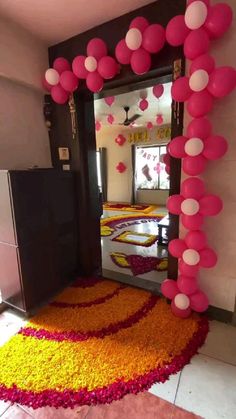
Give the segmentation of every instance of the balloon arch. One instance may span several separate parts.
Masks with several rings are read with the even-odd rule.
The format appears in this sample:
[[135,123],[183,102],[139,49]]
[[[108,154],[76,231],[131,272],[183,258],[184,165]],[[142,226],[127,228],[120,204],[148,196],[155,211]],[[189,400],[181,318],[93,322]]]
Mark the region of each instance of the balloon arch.
[[[115,58],[108,55],[107,45],[102,39],[94,38],[87,44],[86,55],[75,57],[71,65],[65,58],[59,56],[45,74],[44,86],[51,94],[53,100],[60,105],[67,102],[70,94],[77,89],[81,80],[85,80],[88,89],[95,93],[103,89],[104,80],[112,79],[119,73],[121,65],[130,65],[133,72],[138,75],[145,74],[151,67],[151,55],[156,54],[162,49],[166,42],[172,46],[183,45],[185,57],[191,61],[188,75],[178,78],[172,85],[172,98],[178,102],[186,102],[186,108],[192,120],[187,127],[185,135],[174,138],[168,145],[168,153],[165,157],[166,171],[169,172],[169,156],[181,159],[183,172],[189,176],[181,185],[181,194],[169,196],[167,207],[170,213],[179,215],[183,225],[188,231],[184,239],[174,239],[169,244],[169,252],[178,259],[179,275],[177,281],[166,279],[162,284],[161,289],[164,296],[172,300],[171,304],[172,312],[177,316],[184,318],[190,315],[191,311],[204,312],[209,304],[206,294],[200,290],[197,277],[200,268],[212,268],[217,262],[217,254],[208,246],[206,234],[202,230],[204,217],[217,215],[223,209],[223,203],[219,197],[206,191],[204,182],[198,177],[205,169],[209,161],[221,158],[227,152],[227,142],[223,137],[212,133],[212,125],[206,116],[213,108],[215,99],[223,98],[234,90],[236,83],[236,70],[228,66],[216,67],[215,60],[209,53],[211,41],[220,38],[230,27],[233,17],[232,9],[224,2],[211,6],[209,0],[188,0],[185,15],[174,16],[165,29],[160,24],[151,24],[143,17],[136,17],[131,23],[125,38],[119,41],[115,50]],[[121,172],[127,168],[120,162],[116,169]],[[144,99],[140,104],[143,109],[148,106]],[[100,129],[101,123],[97,121],[96,130]],[[107,106],[112,106],[112,101]]]

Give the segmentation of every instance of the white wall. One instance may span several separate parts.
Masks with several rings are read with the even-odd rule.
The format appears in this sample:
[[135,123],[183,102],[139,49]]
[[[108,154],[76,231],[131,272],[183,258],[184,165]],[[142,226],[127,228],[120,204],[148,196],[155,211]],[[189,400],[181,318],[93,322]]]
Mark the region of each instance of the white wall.
[[41,87],[42,76],[48,65],[47,51],[47,47],[34,37],[16,24],[1,18],[0,19],[0,99],[0,169],[7,168],[26,168],[30,166],[37,165],[41,167],[51,167],[51,161],[48,132],[45,125],[43,114],[43,99],[44,93]]
[[[131,129],[133,130],[118,126],[110,126],[104,125],[96,134],[97,148],[103,147],[107,148],[108,181],[108,202],[123,202],[130,203],[132,190],[132,172],[131,149],[131,145],[127,140],[122,147],[115,143],[115,138],[120,134],[121,134],[128,139],[129,132],[142,131],[141,129]],[[166,200],[169,194],[169,191],[138,191],[137,196],[137,203],[146,203],[164,205],[166,204]],[[161,144],[163,141],[155,139],[156,128],[154,128],[150,135],[150,140],[147,144]],[[124,173],[121,174],[116,171],[116,165],[121,161],[126,165],[127,169]],[[142,143],[137,144],[141,145]]]
[[[224,99],[215,101],[214,109],[209,117],[213,124],[214,133],[222,135],[228,140],[229,150],[221,160],[208,163],[208,167],[203,176],[207,189],[211,193],[218,194],[223,200],[224,204],[224,208],[221,214],[215,217],[207,217],[204,229],[207,234],[210,246],[217,252],[219,260],[215,268],[211,269],[202,269],[200,275],[200,283],[201,287],[209,297],[211,305],[225,309],[234,312],[236,292],[236,176],[236,90],[232,94]],[[236,56],[235,52],[236,40],[236,20],[234,20],[232,28],[229,31],[222,39],[212,43],[211,53],[216,59],[217,66],[226,65],[236,66]],[[236,4],[235,0],[227,0],[233,9],[236,17]],[[190,119],[186,113],[185,127]],[[183,235],[184,230],[181,226],[181,234]]]

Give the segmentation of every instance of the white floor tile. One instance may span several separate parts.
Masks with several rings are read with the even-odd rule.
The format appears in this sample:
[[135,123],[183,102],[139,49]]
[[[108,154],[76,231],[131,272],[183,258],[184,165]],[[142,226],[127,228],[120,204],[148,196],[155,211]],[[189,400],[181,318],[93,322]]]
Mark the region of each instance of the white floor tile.
[[210,331],[207,338],[206,343],[200,348],[199,353],[207,355],[216,358],[216,359],[236,365],[236,328],[230,325],[215,321],[210,321]]
[[199,355],[193,358],[192,363],[184,368],[181,375],[175,404],[179,406],[201,416],[206,419],[236,419],[236,367],[230,365],[203,355]]
[[163,399],[169,402],[174,403],[177,389],[180,376],[180,373],[177,374],[169,376],[171,377],[164,383],[157,383],[152,386],[149,390],[150,393]]

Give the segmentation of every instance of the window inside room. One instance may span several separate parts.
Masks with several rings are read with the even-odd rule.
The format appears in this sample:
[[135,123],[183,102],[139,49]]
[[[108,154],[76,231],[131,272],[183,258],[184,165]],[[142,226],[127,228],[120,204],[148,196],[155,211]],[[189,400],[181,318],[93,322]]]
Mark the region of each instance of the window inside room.
[[165,170],[165,165],[162,160],[162,156],[166,153],[166,145],[156,146],[144,146],[136,147],[135,172],[136,185],[136,189],[141,190],[169,190],[169,176]]

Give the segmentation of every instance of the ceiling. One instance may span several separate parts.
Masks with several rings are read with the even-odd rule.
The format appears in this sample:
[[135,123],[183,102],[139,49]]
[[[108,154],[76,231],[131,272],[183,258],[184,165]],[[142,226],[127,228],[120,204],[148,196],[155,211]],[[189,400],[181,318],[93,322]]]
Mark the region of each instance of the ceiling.
[[[130,92],[116,96],[114,102],[111,107],[107,105],[103,99],[95,100],[95,116],[96,120],[101,122],[103,126],[109,125],[106,117],[110,114],[114,115],[114,120],[113,126],[123,122],[125,118],[125,112],[123,108],[125,106],[130,106],[129,117],[135,114],[142,115],[135,121],[134,127],[138,126],[142,127],[146,126],[149,121],[156,125],[156,118],[157,114],[162,114],[164,120],[162,124],[169,124],[171,121],[171,101],[172,103],[170,88],[171,90],[171,83],[164,84],[164,94],[158,99],[152,94],[152,87],[142,90]],[[140,94],[146,96],[149,104],[148,108],[144,112],[139,109]]]
[[32,33],[44,41],[49,46],[58,43],[75,35],[97,26],[103,23],[120,16],[145,5],[149,4],[153,0],[74,0],[2,0],[0,3],[0,15],[7,17],[19,24]]

